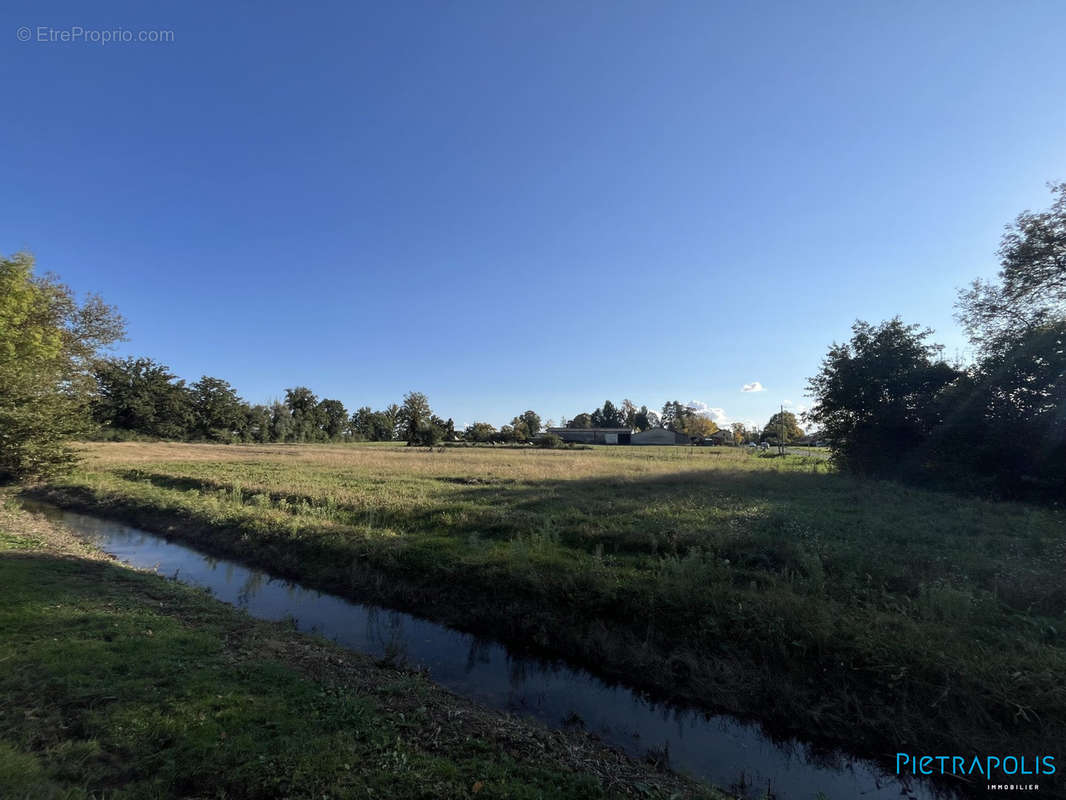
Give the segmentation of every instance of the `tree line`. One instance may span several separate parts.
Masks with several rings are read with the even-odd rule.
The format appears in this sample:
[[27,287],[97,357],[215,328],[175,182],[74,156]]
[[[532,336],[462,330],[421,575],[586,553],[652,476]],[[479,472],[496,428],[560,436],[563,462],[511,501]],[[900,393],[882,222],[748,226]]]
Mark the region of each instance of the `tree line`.
[[895,318],[876,325],[857,320],[849,342],[832,346],[808,389],[815,403],[808,417],[822,426],[838,465],[860,474],[899,478],[1001,497],[1049,499],[1060,502],[1066,495],[1066,182],[1051,186],[1054,201],[1046,212],[1023,212],[1007,228],[998,251],[1001,268],[995,281],[976,281],[957,296],[956,313],[976,352],[971,364],[950,363],[943,357],[943,347],[929,340],[933,331]]
[[455,436],[454,422],[434,414],[425,393],[411,391],[401,401],[376,412],[366,405],[350,414],[340,400],[319,397],[308,387],[299,386],[286,389],[283,397],[268,405],[246,403],[226,380],[205,375],[188,386],[167,367],[150,358],[99,359],[93,369],[97,390],[90,404],[91,417],[97,426],[96,438],[123,439],[141,436],[186,441],[278,443],[319,443],[345,441],[400,441],[415,444],[433,444]]
[[706,437],[718,431],[717,424],[694,408],[682,404],[678,401],[669,401],[662,406],[661,413],[649,410],[646,404],[638,407],[627,398],[618,407],[611,400],[606,400],[602,406],[590,412],[582,412],[570,420],[563,420],[562,426],[570,428],[587,428],[591,427],[622,428],[638,431],[643,431],[655,428],[663,428],[697,437]]
[[[860,474],[899,478],[1005,497],[1061,499],[1066,495],[1066,183],[1051,186],[1054,200],[1046,212],[1023,212],[1007,227],[998,252],[1001,268],[995,281],[976,281],[957,296],[956,313],[977,353],[971,364],[949,363],[927,329],[894,318],[876,325],[857,320],[849,342],[831,345],[818,373],[807,384],[814,403],[806,418],[819,426],[839,467]],[[403,441],[412,444],[433,444],[450,439],[498,443],[535,441],[550,447],[559,440],[545,433],[539,415],[528,409],[500,428],[478,421],[460,431],[433,412],[424,393],[410,391],[400,402],[376,411],[365,405],[351,414],[338,399],[319,399],[308,387],[293,387],[270,405],[245,403],[227,381],[207,375],[188,385],[163,365],[147,358],[105,358],[105,348],[124,337],[124,322],[116,310],[92,294],[82,303],[54,275],[35,276],[33,257],[20,253],[0,260],[0,477],[48,476],[74,462],[69,440],[94,436],[237,442]],[[670,400],[658,413],[625,399],[618,407],[611,401],[561,424],[568,427],[666,428],[694,436],[711,436],[718,426],[698,410]],[[803,434],[793,413],[785,412],[773,416],[762,432],[733,424],[734,441],[793,439]]]

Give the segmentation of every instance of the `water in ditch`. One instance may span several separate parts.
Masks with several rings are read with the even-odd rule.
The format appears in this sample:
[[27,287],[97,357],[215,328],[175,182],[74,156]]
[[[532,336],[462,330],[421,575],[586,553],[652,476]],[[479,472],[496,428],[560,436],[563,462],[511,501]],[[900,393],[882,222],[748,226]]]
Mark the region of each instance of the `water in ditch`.
[[183,544],[122,524],[27,501],[27,509],[59,520],[100,549],[138,568],[152,568],[162,575],[209,590],[217,599],[241,608],[260,620],[291,620],[300,630],[317,633],[353,650],[425,668],[436,683],[488,706],[536,719],[554,728],[577,723],[609,744],[638,757],[653,752],[667,756],[672,768],[751,798],[762,798],[769,789],[776,800],[834,800],[908,798],[944,798],[954,796],[919,782],[903,783],[874,764],[842,754],[827,754],[798,741],[773,741],[756,725],[730,717],[658,704],[623,686],[607,684],[586,670],[510,652],[504,645],[443,626],[412,615],[315,591],[232,561],[215,558]]

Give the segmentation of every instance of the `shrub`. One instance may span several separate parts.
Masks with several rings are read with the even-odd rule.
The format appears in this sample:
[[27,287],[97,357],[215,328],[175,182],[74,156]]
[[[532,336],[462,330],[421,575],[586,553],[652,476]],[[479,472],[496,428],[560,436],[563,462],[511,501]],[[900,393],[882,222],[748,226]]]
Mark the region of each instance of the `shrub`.
[[537,437],[534,441],[535,445],[540,448],[555,449],[562,447],[564,443],[562,439],[556,434],[547,433]]

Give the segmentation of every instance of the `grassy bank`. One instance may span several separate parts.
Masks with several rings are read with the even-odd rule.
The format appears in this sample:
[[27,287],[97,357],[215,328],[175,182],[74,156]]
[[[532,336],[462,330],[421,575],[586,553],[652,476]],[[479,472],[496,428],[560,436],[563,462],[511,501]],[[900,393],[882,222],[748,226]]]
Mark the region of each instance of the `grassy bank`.
[[575,452],[290,446],[256,447],[114,443],[90,446],[81,472],[47,491],[52,500],[128,519],[331,590],[373,598],[570,656],[660,693],[766,720],[778,729],[838,742],[874,755],[919,747],[924,752],[1041,752],[1066,738],[1066,579],[1066,536],[1062,512],[1012,504],[994,504],[833,474],[822,459],[768,457],[719,448],[604,448]]
[[88,551],[61,528],[7,505],[0,509],[0,796],[11,799],[183,797],[242,798],[310,797],[409,798],[470,797],[544,798],[720,796],[605,749],[577,733],[554,733],[477,707],[439,689],[420,675],[394,669],[277,625],[259,623],[193,589],[118,565]]

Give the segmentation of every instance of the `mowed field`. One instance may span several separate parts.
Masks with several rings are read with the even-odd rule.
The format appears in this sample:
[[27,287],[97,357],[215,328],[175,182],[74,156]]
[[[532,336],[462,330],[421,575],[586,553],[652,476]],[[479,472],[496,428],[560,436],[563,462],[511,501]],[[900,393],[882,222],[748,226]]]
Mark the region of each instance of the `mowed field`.
[[85,445],[83,466],[74,476],[38,491],[53,502],[120,518],[259,565],[322,589],[383,602],[587,664],[599,672],[667,697],[757,718],[781,733],[796,733],[877,756],[893,753],[1047,752],[1048,743],[1066,741],[1066,524],[1061,510],[977,500],[837,475],[821,457],[758,455],[736,449],[607,447],[577,451],[341,445],[244,446],[114,443]]

